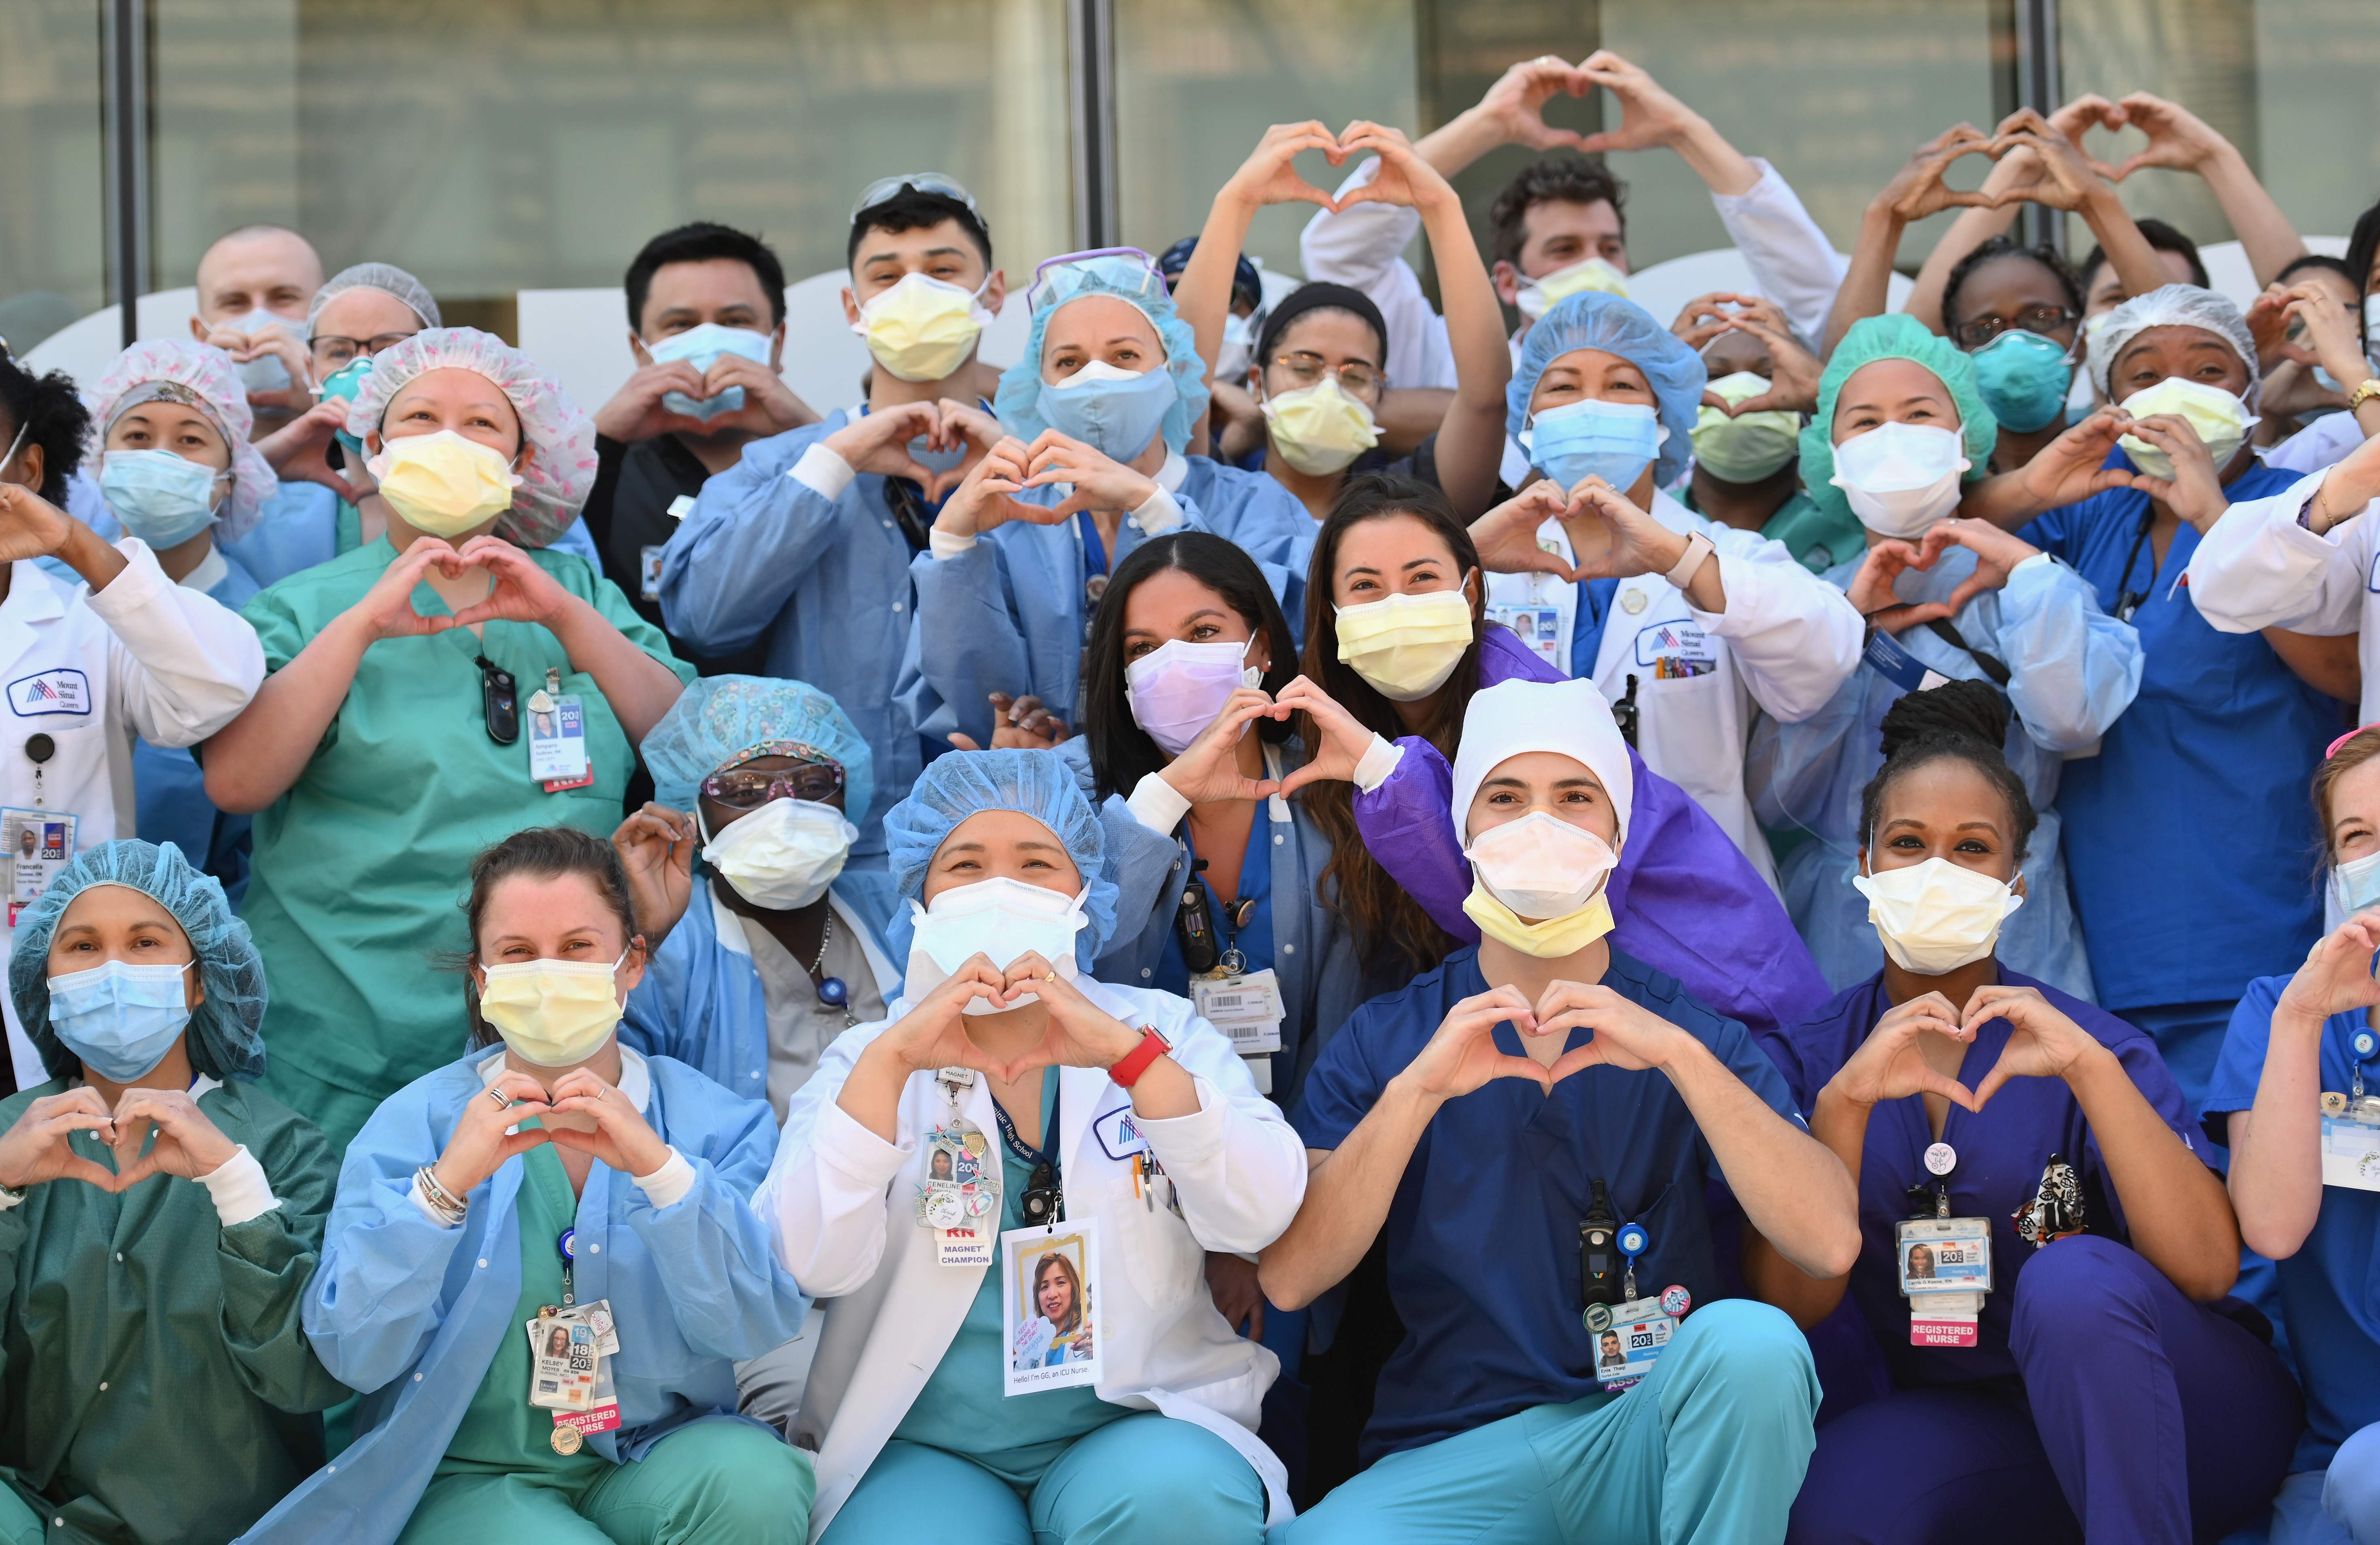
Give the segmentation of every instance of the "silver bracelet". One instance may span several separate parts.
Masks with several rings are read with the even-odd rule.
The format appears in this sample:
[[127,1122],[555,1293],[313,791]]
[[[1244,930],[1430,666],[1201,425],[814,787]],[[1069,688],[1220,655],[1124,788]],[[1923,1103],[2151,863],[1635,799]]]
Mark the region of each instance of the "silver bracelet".
[[467,1202],[454,1198],[436,1179],[431,1165],[423,1165],[417,1170],[416,1181],[431,1208],[448,1225],[460,1224],[468,1210]]

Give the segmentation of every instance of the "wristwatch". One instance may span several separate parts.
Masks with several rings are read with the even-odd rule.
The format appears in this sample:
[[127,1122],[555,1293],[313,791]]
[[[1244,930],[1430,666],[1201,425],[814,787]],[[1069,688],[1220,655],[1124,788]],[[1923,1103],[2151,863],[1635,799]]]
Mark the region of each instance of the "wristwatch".
[[1148,1068],[1159,1059],[1170,1052],[1171,1045],[1153,1026],[1142,1026],[1142,1038],[1137,1047],[1110,1068],[1111,1080],[1120,1088],[1130,1089]]
[[2347,411],[2352,415],[2365,401],[2380,396],[2380,377],[2368,377],[2347,397]]
[[1705,536],[1696,531],[1688,537],[1686,551],[1677,565],[1664,576],[1667,580],[1682,591],[1688,587],[1704,563],[1715,551],[1715,545]]

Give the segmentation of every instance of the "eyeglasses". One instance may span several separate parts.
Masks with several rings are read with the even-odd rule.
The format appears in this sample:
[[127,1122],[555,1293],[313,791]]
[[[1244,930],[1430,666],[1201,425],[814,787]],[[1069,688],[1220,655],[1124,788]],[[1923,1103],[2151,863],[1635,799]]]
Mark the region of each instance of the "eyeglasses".
[[1958,342],[1969,349],[1980,347],[2009,329],[2013,328],[2045,336],[2070,328],[2077,320],[2077,313],[2061,307],[2035,306],[2020,311],[2012,319],[1993,315],[1979,317],[1960,324],[1956,334]]
[[1378,391],[1384,383],[1380,371],[1369,364],[1359,360],[1348,360],[1332,371],[1323,356],[1308,351],[1293,351],[1277,354],[1270,362],[1283,369],[1303,387],[1318,383],[1327,373],[1335,373],[1343,388],[1353,395],[1367,396]]
[[1095,286],[1102,292],[1162,300],[1171,295],[1166,282],[1151,255],[1135,248],[1113,248],[1062,254],[1039,263],[1026,295],[1029,314],[1036,314]]
[[[840,762],[815,748],[798,742],[769,742],[736,752],[726,766],[704,778],[699,792],[725,807],[744,810],[755,809],[775,799],[789,797],[814,803],[825,803],[845,788],[845,773]],[[765,757],[800,758],[800,765],[786,769],[764,770],[737,765]]]
[[981,218],[976,201],[966,189],[953,179],[941,174],[929,172],[881,177],[868,184],[852,208],[850,219],[855,220],[865,211],[888,201],[905,189],[946,197],[962,204],[970,213]]
[[408,332],[382,334],[367,339],[325,335],[313,336],[309,345],[310,357],[316,365],[331,369],[343,367],[360,356],[370,356],[395,347],[417,335],[419,329]]

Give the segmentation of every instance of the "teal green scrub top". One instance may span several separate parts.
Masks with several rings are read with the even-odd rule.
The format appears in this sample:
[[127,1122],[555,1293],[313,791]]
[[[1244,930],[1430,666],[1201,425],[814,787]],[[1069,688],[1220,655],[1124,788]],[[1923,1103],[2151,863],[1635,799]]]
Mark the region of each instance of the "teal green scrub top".
[[[468,948],[462,902],[473,857],[496,841],[531,825],[567,824],[608,838],[618,823],[636,751],[591,675],[575,671],[558,638],[536,624],[491,620],[479,638],[467,628],[375,642],[364,655],[347,696],[310,760],[288,792],[255,818],[252,877],[243,911],[265,960],[272,999],[262,1028],[273,1054],[267,1087],[315,1118],[340,1152],[382,1099],[460,1053],[459,983],[435,967]],[[580,698],[593,784],[550,794],[529,778],[528,725],[509,747],[489,736],[478,657],[483,653],[512,675],[523,701],[558,668],[564,692]],[[333,620],[358,601],[396,556],[385,536],[265,589],[242,612],[259,634],[269,672],[285,667]],[[528,555],[567,591],[588,602],[636,645],[689,682],[695,676],[613,585],[576,554],[531,549]],[[412,601],[424,615],[449,612],[434,590],[419,584]]]
[[[1075,1439],[1132,1411],[1103,1400],[1087,1385],[1005,1397],[1002,1271],[987,1268],[963,1325],[893,1434],[894,1438],[933,1447],[968,1459],[1025,1492]],[[995,1131],[986,1136],[1002,1158],[1003,1186],[1000,1227],[1002,1232],[1024,1226],[1020,1201],[1030,1179],[1030,1168],[1019,1162]],[[1058,1078],[1045,1074],[1041,1124],[1046,1136],[1053,1131]],[[894,1226],[917,1226],[913,1214],[895,1219]]]
[[[1847,508],[1830,511],[1820,506],[1805,490],[1799,490],[1763,524],[1760,536],[1784,544],[1794,559],[1812,573],[1821,574],[1865,551],[1865,530]],[[1690,487],[1679,489],[1677,497],[1690,509],[1696,509]]]

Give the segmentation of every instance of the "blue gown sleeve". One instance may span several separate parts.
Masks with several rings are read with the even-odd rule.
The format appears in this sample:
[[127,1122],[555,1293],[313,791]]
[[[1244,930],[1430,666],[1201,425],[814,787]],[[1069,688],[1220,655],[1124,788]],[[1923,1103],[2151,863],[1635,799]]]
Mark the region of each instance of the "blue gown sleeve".
[[[1033,680],[1028,650],[1003,545],[980,536],[970,549],[948,558],[936,558],[930,552],[918,554],[910,566],[917,598],[897,695],[909,706],[922,736],[946,740],[953,732],[964,732],[985,748],[991,745],[992,715],[988,698],[992,690],[1019,695],[1031,691]],[[1061,704],[1062,715],[1071,712],[1072,704]]]
[[1783,830],[1819,831],[1833,790],[1843,787],[1855,776],[1850,759],[1868,754],[1869,741],[1853,733],[1861,724],[1869,685],[1867,666],[1859,665],[1814,714],[1794,724],[1782,724],[1765,714],[1758,719],[1747,748],[1745,779],[1756,819],[1765,826]]
[[[698,1067],[706,1065],[691,1035],[687,1002],[691,975],[699,964],[692,931],[682,918],[651,957],[640,983],[627,997],[618,1032],[620,1043],[647,1056],[665,1055]],[[707,895],[698,891],[688,906],[709,904]]]
[[[443,1150],[420,1101],[393,1100],[383,1104],[347,1148],[321,1259],[305,1308],[305,1330],[322,1364],[340,1382],[367,1394],[400,1377],[424,1352],[443,1320],[442,1292],[447,1268],[470,1227],[443,1228],[431,1222],[410,1197],[415,1170]],[[483,1182],[468,1199],[475,1206],[485,1206],[493,1181]]]
[[2051,559],[2019,564],[1998,596],[1997,652],[2011,672],[2009,692],[2029,736],[2046,749],[2058,753],[2085,748],[2099,739],[2137,696],[2143,674],[2143,652],[2137,630],[2102,611],[2095,590],[2077,571]]
[[698,1142],[678,1147],[698,1175],[692,1189],[668,1208],[654,1208],[641,1187],[627,1182],[625,1219],[657,1262],[669,1263],[662,1278],[673,1320],[689,1346],[704,1355],[733,1360],[748,1359],[798,1336],[809,1302],[774,1258],[766,1223],[749,1203],[773,1157],[779,1135],[770,1106],[718,1091],[709,1096],[721,1107],[720,1117]]
[[739,465],[708,480],[689,514],[664,548],[659,594],[668,630],[700,653],[722,654],[742,649],[761,637],[830,545],[844,537],[857,502],[856,482],[832,500],[788,475],[805,450],[823,438],[817,425],[748,445]]

